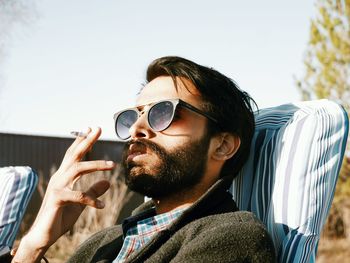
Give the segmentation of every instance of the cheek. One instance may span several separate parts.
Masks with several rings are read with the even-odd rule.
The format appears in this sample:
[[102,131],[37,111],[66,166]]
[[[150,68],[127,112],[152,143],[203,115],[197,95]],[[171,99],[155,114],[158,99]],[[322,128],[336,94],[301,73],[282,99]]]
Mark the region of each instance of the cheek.
[[179,133],[176,135],[160,134],[161,135],[157,136],[157,141],[156,143],[161,146],[165,149],[167,153],[171,152],[172,150],[188,143],[191,136],[179,136]]
[[206,121],[204,118],[200,118],[184,118],[174,122],[165,130],[158,133],[159,140],[162,140],[161,144],[165,147],[171,146],[178,145],[182,143],[186,143],[186,140],[195,140],[202,137],[206,128]]

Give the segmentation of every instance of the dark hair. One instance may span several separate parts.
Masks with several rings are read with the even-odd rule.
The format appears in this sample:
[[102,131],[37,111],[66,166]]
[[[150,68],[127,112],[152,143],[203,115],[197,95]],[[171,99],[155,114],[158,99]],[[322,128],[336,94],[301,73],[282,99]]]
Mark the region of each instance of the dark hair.
[[239,137],[241,141],[240,147],[236,154],[230,159],[226,161],[221,171],[221,177],[226,175],[235,176],[242,167],[248,157],[252,138],[255,126],[253,110],[252,105],[256,105],[255,101],[245,92],[240,89],[234,81],[212,68],[205,67],[183,58],[174,56],[169,56],[154,60],[149,66],[147,70],[146,80],[149,82],[160,76],[171,76],[177,89],[177,81],[176,77],[182,77],[191,81],[200,93],[203,100],[203,109],[218,121],[219,125],[209,121],[208,128],[211,136],[220,131],[225,132],[229,132]]

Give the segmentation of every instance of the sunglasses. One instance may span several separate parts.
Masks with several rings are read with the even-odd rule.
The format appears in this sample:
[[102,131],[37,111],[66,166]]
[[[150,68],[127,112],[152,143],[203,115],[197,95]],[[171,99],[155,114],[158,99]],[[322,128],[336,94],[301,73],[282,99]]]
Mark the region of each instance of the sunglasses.
[[145,113],[147,114],[147,119],[149,127],[154,131],[157,132],[163,131],[168,128],[171,124],[174,118],[176,111],[177,107],[183,107],[203,116],[216,123],[218,123],[217,120],[201,110],[185,102],[180,99],[168,99],[141,106],[144,108],[144,106],[148,106],[148,110],[139,110],[138,107],[130,108],[121,111],[114,114],[115,128],[116,133],[118,137],[122,140],[126,140],[131,137],[129,130],[132,125]]

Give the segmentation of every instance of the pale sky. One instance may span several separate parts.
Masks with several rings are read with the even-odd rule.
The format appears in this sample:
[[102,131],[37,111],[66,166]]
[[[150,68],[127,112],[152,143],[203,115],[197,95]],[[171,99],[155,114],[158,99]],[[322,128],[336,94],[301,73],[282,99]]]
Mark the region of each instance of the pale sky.
[[82,130],[89,126],[101,126],[103,131],[102,139],[115,139],[113,124],[113,114],[118,110],[133,105],[139,88],[144,81],[145,69],[153,59],[167,55],[181,56],[207,66],[213,67],[236,81],[240,87],[253,97],[261,108],[269,107],[300,100],[300,96],[294,82],[293,76],[303,76],[303,56],[308,42],[310,19],[315,16],[314,0],[295,0],[291,1],[271,0],[238,1],[234,0],[199,1],[183,0],[172,1],[158,0],[137,1],[77,0],[36,0],[36,18],[27,24],[15,27],[12,31],[6,47],[6,55],[1,64],[2,83],[0,87],[0,132],[5,132],[54,136],[69,136],[70,130]]

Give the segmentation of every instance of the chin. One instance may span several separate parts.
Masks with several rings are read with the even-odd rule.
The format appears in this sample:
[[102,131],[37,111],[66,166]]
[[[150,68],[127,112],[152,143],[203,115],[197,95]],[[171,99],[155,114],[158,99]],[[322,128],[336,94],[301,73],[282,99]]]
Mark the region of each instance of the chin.
[[149,167],[142,165],[133,165],[129,170],[129,176],[132,177],[137,177],[142,175],[155,176],[156,176],[157,173],[153,172],[150,172],[153,170],[154,172],[154,169],[151,170]]
[[126,178],[126,182],[125,182],[129,189],[142,195],[153,198],[157,196],[157,197],[162,195],[165,193],[159,193],[159,189],[157,189],[155,176],[148,174],[142,173],[142,171],[135,171],[135,170],[129,174]]

